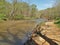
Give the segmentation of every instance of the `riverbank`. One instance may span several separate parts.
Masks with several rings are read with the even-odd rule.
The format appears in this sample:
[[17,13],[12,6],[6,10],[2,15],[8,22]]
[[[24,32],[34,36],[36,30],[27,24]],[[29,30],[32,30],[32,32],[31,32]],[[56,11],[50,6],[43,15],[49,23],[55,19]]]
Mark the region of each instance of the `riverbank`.
[[[34,30],[36,30],[32,35],[32,39],[31,41],[30,39],[30,44],[32,40],[33,41],[33,44],[32,45],[36,44],[35,43],[39,45],[60,45],[60,28],[57,27],[54,23],[54,21],[50,21],[52,22],[46,22],[42,25],[38,25]],[[29,44],[28,43],[28,45],[29,45]]]

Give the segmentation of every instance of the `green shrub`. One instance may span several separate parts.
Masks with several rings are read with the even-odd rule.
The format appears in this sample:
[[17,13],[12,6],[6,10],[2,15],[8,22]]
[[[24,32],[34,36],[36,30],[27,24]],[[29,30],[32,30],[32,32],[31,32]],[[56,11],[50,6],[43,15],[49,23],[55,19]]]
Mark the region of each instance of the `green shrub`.
[[56,17],[56,20],[60,20],[60,17]]
[[60,24],[60,20],[56,20],[58,21],[54,22],[54,24]]
[[2,20],[6,18],[6,15],[4,14],[0,14],[0,20]]
[[22,15],[17,15],[13,17],[15,18],[13,19],[17,20],[24,19],[24,16]]
[[24,19],[28,20],[37,19],[35,17],[24,17]]

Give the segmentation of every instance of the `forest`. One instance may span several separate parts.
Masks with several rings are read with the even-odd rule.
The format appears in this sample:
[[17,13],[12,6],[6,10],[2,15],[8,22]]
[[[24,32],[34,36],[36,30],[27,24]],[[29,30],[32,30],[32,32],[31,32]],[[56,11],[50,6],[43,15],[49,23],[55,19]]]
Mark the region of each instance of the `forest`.
[[[36,4],[29,4],[32,2],[29,2],[33,0],[29,0],[25,2],[26,1],[20,0],[0,0],[0,45],[21,45],[25,44],[26,45],[38,45],[36,44],[45,45],[49,45],[47,44],[54,45],[60,45],[60,0],[54,0],[54,2],[53,6],[45,9],[40,10],[38,9]],[[46,44],[44,43],[47,42]],[[48,1],[47,3],[49,3]],[[39,41],[36,41],[37,40]]]
[[7,0],[0,0],[0,20],[6,19],[9,20],[16,20],[27,19],[31,19],[44,18],[49,19],[47,18],[51,19],[55,19],[60,17],[59,13],[60,15],[60,9],[59,11],[60,7],[58,3],[60,1],[56,1],[56,5],[54,4],[55,5],[51,8],[48,8],[44,10],[38,10],[36,5],[35,4],[31,4],[31,6],[29,3],[21,1],[16,0],[12,0],[12,2],[8,2]]
[[36,16],[38,11],[35,4],[29,5],[28,3],[24,2],[18,2],[17,0],[13,0],[12,3],[8,2],[5,0],[0,0],[0,19],[3,19],[14,20],[27,19],[32,19],[30,18],[34,19],[32,18],[38,18]]

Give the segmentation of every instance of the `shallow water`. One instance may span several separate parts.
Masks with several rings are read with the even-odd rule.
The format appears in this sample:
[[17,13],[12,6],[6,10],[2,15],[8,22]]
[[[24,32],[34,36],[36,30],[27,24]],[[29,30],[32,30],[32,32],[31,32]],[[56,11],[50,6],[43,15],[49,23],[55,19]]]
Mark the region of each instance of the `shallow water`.
[[[22,43],[25,43],[30,37],[32,33],[33,29],[31,30],[25,34],[24,38],[22,39]],[[37,19],[35,20],[28,20],[30,21],[34,21],[36,23],[35,26],[40,23],[46,21],[43,19]]]
[[[24,30],[20,30],[20,34],[18,35],[19,37],[17,37],[16,35],[13,34],[8,31],[7,33],[6,32],[1,32],[0,37],[2,37],[2,38],[0,38],[0,45],[24,45],[25,42],[31,37],[31,35],[35,26],[41,22],[46,21],[44,19],[27,20],[26,22],[29,24],[29,23],[32,23],[33,22],[33,23],[36,23],[34,24],[35,26],[32,27],[31,26],[27,27],[27,29],[24,28]],[[14,25],[17,25],[15,24],[13,25],[13,27],[11,27],[11,30],[16,31],[16,30],[19,30],[17,29],[15,30],[15,28],[18,28],[15,26]],[[23,24],[24,22],[22,23]],[[20,26],[20,23],[19,23]],[[24,37],[22,38],[22,37]],[[23,26],[22,26],[23,27]],[[15,27],[15,28],[14,27]],[[20,29],[20,28],[19,28]],[[23,32],[22,32],[23,31]],[[3,38],[3,39],[2,39]]]

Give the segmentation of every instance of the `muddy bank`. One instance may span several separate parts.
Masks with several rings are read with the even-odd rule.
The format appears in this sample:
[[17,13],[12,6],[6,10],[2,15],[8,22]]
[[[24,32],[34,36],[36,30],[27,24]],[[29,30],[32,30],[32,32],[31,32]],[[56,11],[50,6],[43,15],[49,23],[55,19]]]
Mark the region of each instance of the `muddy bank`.
[[[56,26],[53,22],[47,22],[47,25],[45,24],[45,25],[41,26],[40,25],[37,25],[36,28],[34,30],[36,31],[34,31],[31,37],[30,40],[27,41],[25,44],[25,45],[35,45],[36,44],[36,45],[60,45],[60,37],[58,36],[60,33],[58,32],[59,29]],[[55,29],[55,30],[54,29]],[[54,30],[54,31],[53,31]],[[54,33],[53,33],[54,32]],[[58,34],[57,34],[58,33]]]

